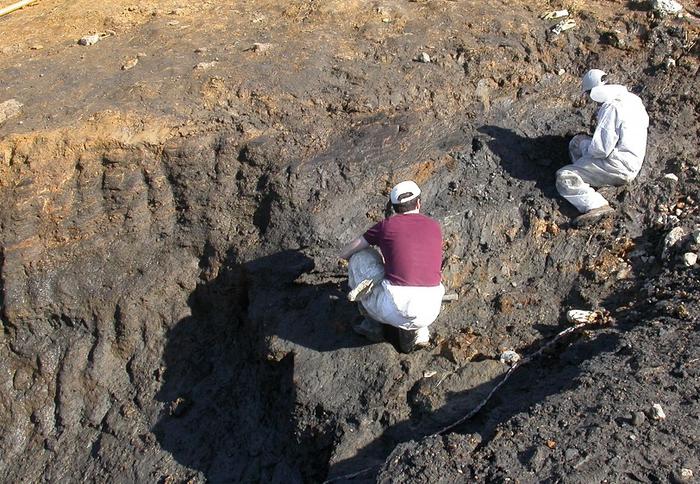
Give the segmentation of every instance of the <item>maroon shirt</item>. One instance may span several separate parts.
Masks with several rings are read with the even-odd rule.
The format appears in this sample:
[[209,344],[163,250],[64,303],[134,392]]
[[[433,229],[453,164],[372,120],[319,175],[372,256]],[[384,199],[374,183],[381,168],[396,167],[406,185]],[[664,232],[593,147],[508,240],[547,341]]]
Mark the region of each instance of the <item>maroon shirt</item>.
[[419,213],[397,214],[378,223],[368,230],[363,236],[367,242],[380,248],[385,260],[385,277],[391,284],[403,286],[420,286],[427,287],[436,286],[441,283],[442,239],[441,229],[439,223],[433,219]]

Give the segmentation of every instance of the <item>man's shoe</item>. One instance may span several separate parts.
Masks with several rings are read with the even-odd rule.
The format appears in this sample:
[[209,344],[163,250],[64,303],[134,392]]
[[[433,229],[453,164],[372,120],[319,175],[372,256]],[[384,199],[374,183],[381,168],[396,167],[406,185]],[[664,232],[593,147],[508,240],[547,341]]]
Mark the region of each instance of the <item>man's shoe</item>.
[[399,329],[399,345],[402,352],[407,353],[420,349],[429,347],[430,343],[430,337],[428,328],[426,327],[415,330],[409,330]]
[[604,218],[608,217],[614,213],[614,209],[608,205],[607,205],[589,211],[575,218],[573,222],[573,225],[578,228],[589,226],[598,222]]
[[363,336],[369,340],[376,343],[384,341],[384,336],[383,331],[382,324],[372,320],[366,317],[360,324],[353,326],[353,330],[357,333]]

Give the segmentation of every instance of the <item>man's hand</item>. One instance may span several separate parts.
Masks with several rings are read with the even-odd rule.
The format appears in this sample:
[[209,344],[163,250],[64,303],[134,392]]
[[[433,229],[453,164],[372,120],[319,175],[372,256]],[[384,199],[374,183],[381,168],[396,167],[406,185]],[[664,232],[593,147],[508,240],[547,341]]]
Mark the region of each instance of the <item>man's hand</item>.
[[363,236],[359,236],[344,247],[338,258],[348,260],[355,253],[365,249],[365,248],[369,247],[369,243],[365,240]]

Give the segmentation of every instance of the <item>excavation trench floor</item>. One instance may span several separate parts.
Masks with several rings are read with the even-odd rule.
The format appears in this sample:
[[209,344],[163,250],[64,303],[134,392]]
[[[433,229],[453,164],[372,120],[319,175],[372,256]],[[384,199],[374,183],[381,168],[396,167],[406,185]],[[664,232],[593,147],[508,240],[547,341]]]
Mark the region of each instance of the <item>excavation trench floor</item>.
[[[328,2],[104,2],[42,0],[0,19],[0,281],[2,313],[0,339],[0,478],[4,481],[261,482],[473,482],[539,481],[692,482],[700,474],[697,437],[700,429],[698,264],[689,264],[700,248],[699,219],[700,112],[698,17],[689,1],[684,16],[659,17],[643,2],[332,1]],[[428,349],[409,355],[398,353],[392,332],[385,343],[370,344],[351,330],[361,316],[346,298],[348,282],[336,258],[341,246],[387,215],[388,189],[407,178],[422,185],[424,211],[441,222],[444,238],[443,283],[458,299],[444,304]],[[602,191],[616,211],[613,217],[585,230],[571,226],[575,210],[559,198],[553,185],[556,170],[567,163],[570,137],[591,130],[596,107],[580,96],[579,76],[594,66],[642,97],[651,118],[645,167],[633,184]],[[506,349],[530,356],[568,326],[564,313],[571,308],[602,310],[606,323],[572,333],[511,374],[476,415],[440,434],[487,399],[509,370],[498,358]],[[542,13],[565,8],[577,26],[556,35]],[[96,34],[98,42],[80,46],[81,37]]]

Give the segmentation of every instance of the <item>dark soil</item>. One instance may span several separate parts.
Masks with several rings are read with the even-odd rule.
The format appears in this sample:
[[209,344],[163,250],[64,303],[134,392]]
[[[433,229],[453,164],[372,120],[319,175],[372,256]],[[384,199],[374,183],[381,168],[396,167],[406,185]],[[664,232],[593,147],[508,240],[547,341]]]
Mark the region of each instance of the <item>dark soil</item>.
[[[693,9],[682,18],[660,18],[643,2],[556,2],[379,1],[184,3],[169,0],[128,6],[113,2],[43,0],[0,19],[0,103],[14,98],[23,108],[0,119],[0,330],[0,480],[10,482],[62,481],[133,482],[558,482],[693,482],[700,473],[699,265],[685,265],[683,255],[700,251],[700,73],[699,20]],[[371,345],[350,329],[361,318],[347,298],[346,276],[336,261],[341,246],[387,214],[386,199],[392,184],[411,177],[421,185],[425,212],[441,221],[445,238],[444,283],[460,299],[445,304],[428,350],[401,355],[392,341]],[[639,177],[626,187],[604,189],[616,215],[587,230],[571,226],[575,212],[554,190],[554,172],[566,162],[569,137],[589,130],[596,107],[579,96],[579,76],[590,67],[601,68],[642,97],[651,118],[647,159]],[[509,370],[498,358],[505,349],[531,355],[568,325],[564,314],[571,308],[606,310],[610,323],[574,332],[516,371],[475,416],[442,434],[484,400]],[[540,13],[568,7],[577,27],[555,36]],[[78,38],[97,31],[106,34],[96,45],[78,46]],[[667,233],[684,231],[677,244],[666,248]],[[654,419],[653,404],[660,404],[667,418]]]

